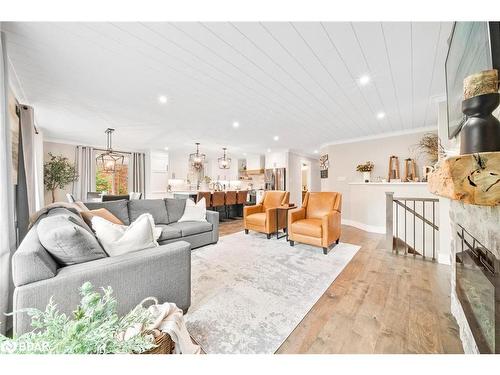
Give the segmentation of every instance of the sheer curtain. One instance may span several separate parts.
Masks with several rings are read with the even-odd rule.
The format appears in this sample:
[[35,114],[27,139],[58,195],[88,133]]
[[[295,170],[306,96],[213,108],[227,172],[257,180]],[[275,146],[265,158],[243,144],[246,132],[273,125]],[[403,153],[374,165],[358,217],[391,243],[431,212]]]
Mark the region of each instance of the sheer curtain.
[[73,183],[73,196],[78,201],[85,201],[87,196],[87,192],[94,192],[96,189],[96,162],[94,156],[94,150],[92,147],[84,146],[77,146],[76,148],[75,165],[78,176],[78,180]]
[[16,239],[14,223],[14,200],[12,166],[12,156],[11,131],[8,119],[8,67],[4,33],[0,31],[0,333],[5,333],[7,326],[7,321],[4,313],[11,311],[11,306],[12,286],[10,264],[11,256],[15,249],[16,243]]
[[131,169],[130,174],[129,193],[131,192],[142,193],[142,198],[145,199],[145,154],[133,152],[131,155],[131,159],[129,165]]

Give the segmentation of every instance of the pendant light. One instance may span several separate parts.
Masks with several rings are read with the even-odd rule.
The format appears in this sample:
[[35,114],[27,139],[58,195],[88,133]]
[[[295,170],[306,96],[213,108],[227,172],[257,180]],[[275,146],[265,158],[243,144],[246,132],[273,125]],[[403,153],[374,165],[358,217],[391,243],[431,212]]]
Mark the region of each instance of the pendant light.
[[190,164],[193,168],[197,170],[201,170],[203,168],[205,161],[205,154],[201,154],[199,151],[199,147],[200,143],[198,142],[194,144],[196,144],[196,152],[189,155],[189,160]]
[[226,154],[227,147],[226,149],[224,146],[223,151],[223,156],[218,158],[218,164],[220,169],[229,169],[231,165],[231,158],[228,158]]
[[115,129],[109,128],[105,130],[105,132],[107,139],[106,151],[100,154],[96,159],[97,163],[102,165],[102,167],[105,172],[112,173],[116,172],[116,166],[124,164],[124,156],[121,154],[113,151],[112,146],[112,135]]

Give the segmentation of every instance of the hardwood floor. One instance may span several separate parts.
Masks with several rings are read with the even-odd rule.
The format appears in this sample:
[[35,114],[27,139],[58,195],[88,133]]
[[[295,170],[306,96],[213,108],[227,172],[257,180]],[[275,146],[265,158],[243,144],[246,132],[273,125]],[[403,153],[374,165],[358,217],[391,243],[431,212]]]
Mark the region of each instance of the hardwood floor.
[[[383,243],[383,235],[370,233],[348,226],[343,226],[341,241],[362,246],[357,254],[276,352],[279,353],[463,353],[457,324],[450,312],[450,276],[449,267],[411,256],[395,255],[379,246]],[[232,220],[220,224],[220,235],[223,236],[243,230],[242,220]]]

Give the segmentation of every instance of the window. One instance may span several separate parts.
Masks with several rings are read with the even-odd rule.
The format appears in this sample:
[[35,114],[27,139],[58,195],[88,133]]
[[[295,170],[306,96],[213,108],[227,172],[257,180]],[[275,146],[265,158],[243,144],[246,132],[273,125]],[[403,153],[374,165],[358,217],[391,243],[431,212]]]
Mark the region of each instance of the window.
[[96,191],[108,194],[115,195],[124,195],[128,194],[128,162],[129,160],[128,155],[123,155],[125,156],[123,165],[117,165],[114,173],[107,172],[103,169],[103,165],[99,163],[96,164]]

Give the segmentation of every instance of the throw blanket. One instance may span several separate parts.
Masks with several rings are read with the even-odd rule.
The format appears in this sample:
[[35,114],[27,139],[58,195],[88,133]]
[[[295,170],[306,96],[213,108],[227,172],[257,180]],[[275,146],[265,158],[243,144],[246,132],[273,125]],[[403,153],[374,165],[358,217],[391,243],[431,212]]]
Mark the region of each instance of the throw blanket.
[[[152,324],[145,328],[141,323],[127,329],[119,338],[120,339],[126,340],[140,333],[145,330],[150,330],[157,329],[170,335],[175,344],[175,354],[200,354],[201,351],[200,346],[193,344],[189,334],[186,328],[182,310],[173,303],[156,304],[149,306],[148,309],[154,320]],[[157,300],[153,298],[147,298],[140,305],[145,301],[150,299]]]
[[79,212],[84,211],[88,211],[88,208],[81,202],[70,203],[64,202],[55,202],[48,205],[31,215],[29,227],[30,227],[43,215],[47,213],[51,210],[57,208],[63,208],[70,209],[79,213]]

